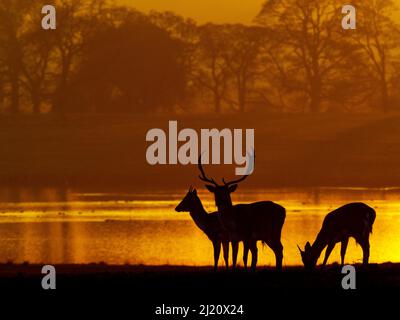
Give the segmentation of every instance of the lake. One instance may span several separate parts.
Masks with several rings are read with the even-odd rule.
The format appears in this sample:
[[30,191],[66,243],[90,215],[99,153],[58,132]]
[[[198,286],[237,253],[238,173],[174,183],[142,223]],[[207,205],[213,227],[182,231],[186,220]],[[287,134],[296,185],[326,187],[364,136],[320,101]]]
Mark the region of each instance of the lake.
[[[206,266],[213,264],[213,254],[211,242],[207,238],[194,224],[188,213],[178,213],[173,210],[187,191],[174,191],[172,195],[162,191],[152,193],[134,194],[123,192],[112,193],[108,192],[96,193],[73,190],[39,189],[20,189],[0,188],[0,262],[29,263],[103,263],[112,264],[176,265]],[[365,188],[311,188],[307,189],[276,189],[243,191],[233,194],[233,203],[242,203],[263,200],[272,200],[284,206],[288,211],[282,235],[282,240],[284,247],[284,266],[301,265],[301,259],[296,245],[304,246],[305,242],[314,240],[321,226],[323,219],[328,212],[346,203],[361,200],[376,209],[377,215],[370,240],[371,246],[370,261],[378,263],[387,262],[400,262],[400,188],[371,189]],[[362,261],[362,249],[351,239],[346,256],[346,263],[358,263]],[[274,265],[275,259],[271,250],[259,244],[259,266]],[[212,195],[206,191],[198,193],[208,211],[215,211]],[[340,245],[337,245],[328,262],[340,262]],[[242,255],[242,247],[240,246],[239,261]]]

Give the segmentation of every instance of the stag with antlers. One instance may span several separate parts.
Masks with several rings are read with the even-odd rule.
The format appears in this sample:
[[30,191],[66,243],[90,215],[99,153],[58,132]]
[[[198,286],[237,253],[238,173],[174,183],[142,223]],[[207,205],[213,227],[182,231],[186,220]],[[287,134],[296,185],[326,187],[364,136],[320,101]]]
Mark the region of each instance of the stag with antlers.
[[[213,244],[214,254],[214,270],[217,270],[221,247],[222,243],[223,255],[226,267],[228,270],[229,248],[229,243],[230,241],[227,232],[222,227],[219,220],[217,212],[208,213],[204,208],[200,199],[197,194],[197,190],[191,187],[190,187],[189,191],[175,209],[178,212],[188,212],[198,228],[202,230]],[[237,249],[233,256],[234,265],[236,264],[237,254]],[[247,254],[244,258],[245,267],[247,267]],[[245,248],[249,247],[247,243],[244,244]],[[237,243],[232,245],[237,247]]]
[[274,252],[276,259],[276,268],[281,271],[283,256],[283,247],[281,241],[281,232],[286,216],[286,212],[285,208],[271,201],[266,201],[244,204],[232,205],[231,195],[237,188],[238,184],[246,179],[249,175],[245,175],[236,180],[226,182],[223,178],[223,185],[218,184],[214,179],[207,177],[203,169],[200,156],[198,161],[198,165],[200,172],[199,178],[206,183],[206,187],[214,196],[221,224],[227,232],[232,243],[233,256],[237,255],[237,243],[241,241],[245,241],[245,249],[244,256],[246,260],[249,249],[252,254],[252,261],[251,266],[254,271],[258,258],[257,241],[261,241],[269,246]]

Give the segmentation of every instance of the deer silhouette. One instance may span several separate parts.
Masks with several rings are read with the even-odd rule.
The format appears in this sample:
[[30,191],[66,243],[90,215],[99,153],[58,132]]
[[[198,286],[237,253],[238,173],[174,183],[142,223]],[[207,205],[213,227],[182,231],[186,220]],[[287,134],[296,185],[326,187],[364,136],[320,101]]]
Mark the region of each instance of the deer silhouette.
[[[229,266],[229,237],[226,230],[222,227],[218,216],[218,212],[207,213],[203,206],[201,201],[197,194],[197,190],[191,187],[184,198],[175,209],[178,212],[188,212],[199,229],[201,229],[213,243],[214,255],[214,269],[217,270],[221,247],[222,243],[224,261],[227,269]],[[236,261],[237,257],[237,250],[233,253],[235,255],[232,260]],[[247,267],[247,257],[244,265]],[[246,244],[248,248],[247,242]]]
[[198,162],[200,173],[199,178],[203,181],[210,184],[205,185],[208,190],[214,194],[215,202],[218,209],[218,214],[222,226],[229,233],[229,238],[232,242],[233,257],[237,254],[238,246],[238,242],[244,241],[244,256],[243,260],[247,262],[247,256],[250,249],[252,256],[251,268],[254,270],[257,264],[258,256],[257,241],[261,241],[272,249],[276,258],[276,268],[281,271],[283,256],[283,246],[281,242],[281,232],[286,216],[286,212],[285,208],[271,201],[265,201],[248,204],[243,204],[233,205],[230,194],[236,190],[239,183],[246,179],[249,176],[245,175],[239,179],[227,182],[223,179],[223,185],[219,185],[215,180],[207,177],[203,169],[200,156]]
[[348,243],[350,237],[353,237],[363,250],[363,264],[368,265],[370,249],[369,238],[376,217],[376,213],[374,209],[363,203],[349,203],[327,214],[323,222],[321,229],[312,245],[308,241],[303,252],[298,245],[300,251],[303,263],[306,269],[312,269],[316,266],[317,261],[325,247],[327,247],[323,264],[325,266],[332,251],[337,243],[341,241],[341,263],[343,266]]

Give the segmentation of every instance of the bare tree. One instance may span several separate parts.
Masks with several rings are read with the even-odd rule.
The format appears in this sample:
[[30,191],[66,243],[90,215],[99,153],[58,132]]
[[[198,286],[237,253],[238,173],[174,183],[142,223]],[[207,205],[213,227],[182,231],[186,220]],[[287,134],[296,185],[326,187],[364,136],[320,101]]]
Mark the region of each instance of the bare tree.
[[393,67],[396,60],[398,60],[397,44],[400,39],[399,34],[399,29],[393,19],[393,16],[397,9],[393,1],[389,0],[364,0],[356,2],[357,10],[357,32],[352,33],[354,39],[361,49],[365,56],[367,63],[367,67],[371,75],[379,90],[381,109],[385,113],[389,111],[390,97],[390,83],[394,73]]
[[0,63],[0,112],[3,112],[4,110],[4,106],[6,98],[6,88],[5,74],[3,66]]
[[42,17],[39,13],[41,12],[41,3],[34,3],[30,9],[31,13],[31,19],[26,19],[24,27],[25,31],[20,37],[22,45],[23,54],[22,65],[22,71],[21,82],[28,97],[31,101],[33,113],[38,114],[41,112],[41,107],[44,100],[48,98],[52,89],[51,82],[51,72],[50,68],[52,57],[54,54],[54,33],[44,31],[41,27],[41,21]]
[[309,111],[314,112],[319,112],[324,98],[327,93],[327,83],[336,69],[340,67],[350,53],[347,49],[340,30],[340,9],[337,2],[332,0],[286,0],[280,1],[268,0],[264,5],[256,20],[259,23],[275,33],[279,40],[282,53],[281,57],[285,59],[285,70],[281,69],[281,75],[290,76],[289,83],[292,89],[303,92],[307,95]]
[[197,65],[194,78],[199,87],[211,94],[213,100],[214,110],[216,113],[220,113],[222,108],[222,103],[227,94],[229,75],[229,67],[224,55],[226,48],[224,41],[224,26],[219,26],[211,24],[207,24],[200,27],[200,37],[197,54]]
[[240,112],[244,112],[249,98],[250,89],[255,87],[255,82],[257,77],[260,73],[259,61],[258,59],[264,36],[264,30],[259,27],[249,27],[238,24],[225,27],[225,42],[224,40],[225,49],[222,54],[226,62],[236,93],[237,98],[235,102]]
[[192,106],[196,97],[196,72],[199,61],[198,60],[197,52],[199,41],[199,29],[195,21],[178,15],[172,12],[165,12],[151,11],[148,15],[148,17],[152,23],[167,31],[173,39],[180,41],[183,47],[182,64],[184,70],[185,86],[184,95],[179,106],[181,109],[185,110]]
[[15,1],[11,0],[5,0],[0,2],[0,63],[2,66],[4,78],[9,84],[10,106],[11,113],[18,113],[20,108],[21,84],[20,77],[21,77],[23,62],[23,53],[21,39],[20,37],[23,31],[24,22],[29,11],[29,7],[32,5],[32,1],[26,0]]
[[97,19],[102,16],[106,8],[107,1],[85,0],[59,0],[57,15],[58,26],[55,35],[56,67],[57,69],[55,78],[56,84],[53,101],[53,110],[59,113],[65,113],[65,103],[66,99],[65,95],[74,69],[77,65],[81,56],[85,41],[95,29]]

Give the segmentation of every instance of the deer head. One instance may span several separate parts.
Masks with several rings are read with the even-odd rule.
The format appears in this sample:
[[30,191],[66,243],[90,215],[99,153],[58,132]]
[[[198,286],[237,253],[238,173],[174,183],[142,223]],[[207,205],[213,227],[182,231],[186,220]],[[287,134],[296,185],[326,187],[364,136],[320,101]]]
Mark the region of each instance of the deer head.
[[191,186],[188,191],[188,192],[181,202],[178,205],[175,209],[175,211],[180,212],[187,212],[191,211],[191,210],[195,204],[195,202],[198,198],[197,194],[197,190],[195,189]]
[[245,180],[249,175],[245,175],[238,179],[226,182],[225,179],[222,179],[223,183],[222,185],[218,184],[215,180],[211,178],[211,179],[207,177],[202,166],[201,159],[201,154],[198,161],[198,165],[200,172],[199,178],[204,182],[209,183],[204,186],[210,191],[210,192],[214,194],[216,205],[219,209],[221,208],[228,207],[232,206],[232,203],[230,194],[236,190],[239,183]]
[[303,263],[306,269],[313,269],[316,265],[318,258],[314,253],[314,251],[312,247],[308,241],[305,246],[305,248],[303,252],[299,246],[298,247],[298,248],[300,252],[302,260]]

